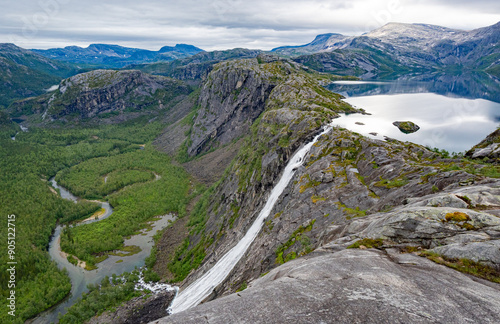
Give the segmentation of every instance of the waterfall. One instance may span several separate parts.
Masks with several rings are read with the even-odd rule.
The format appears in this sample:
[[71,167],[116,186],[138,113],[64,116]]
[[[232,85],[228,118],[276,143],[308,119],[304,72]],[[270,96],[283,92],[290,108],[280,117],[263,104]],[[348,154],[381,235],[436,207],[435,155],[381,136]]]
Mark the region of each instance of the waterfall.
[[250,228],[243,238],[230,250],[209,270],[185,289],[179,293],[173,302],[170,308],[171,313],[178,313],[197,305],[213,292],[212,291],[223,282],[237,263],[245,253],[260,231],[266,219],[270,213],[281,194],[288,185],[296,170],[303,162],[305,156],[309,151],[314,143],[318,141],[319,137],[332,129],[331,125],[325,127],[321,133],[315,136],[313,140],[298,150],[290,160],[285,168],[282,176],[277,184],[273,189],[267,202]]

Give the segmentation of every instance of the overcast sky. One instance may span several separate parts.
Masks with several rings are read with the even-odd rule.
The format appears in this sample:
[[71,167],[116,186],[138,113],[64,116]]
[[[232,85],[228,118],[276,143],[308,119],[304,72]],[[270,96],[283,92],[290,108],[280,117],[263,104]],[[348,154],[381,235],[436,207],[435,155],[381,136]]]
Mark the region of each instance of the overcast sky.
[[256,0],[251,1],[235,0],[185,0],[181,1],[159,0],[13,0],[0,0],[0,43],[9,42],[25,48],[49,48],[76,45],[85,47],[92,43],[104,43],[157,50],[163,46],[181,43],[191,44],[207,50],[224,49],[242,47],[268,50],[277,46],[305,44],[313,40],[317,34],[334,32],[350,35],[358,35],[381,26],[389,22],[426,23],[467,30],[491,25],[500,21],[500,1],[496,0],[337,0],[276,0],[272,1]]

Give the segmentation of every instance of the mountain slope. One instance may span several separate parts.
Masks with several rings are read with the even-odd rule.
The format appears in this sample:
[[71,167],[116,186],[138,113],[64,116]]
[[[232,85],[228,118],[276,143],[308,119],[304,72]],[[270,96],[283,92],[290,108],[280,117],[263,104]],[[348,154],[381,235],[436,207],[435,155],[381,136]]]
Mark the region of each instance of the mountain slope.
[[31,122],[48,122],[58,120],[65,121],[69,120],[82,121],[91,119],[95,117],[102,118],[114,117],[118,121],[125,119],[132,118],[138,114],[147,114],[167,109],[181,100],[193,90],[181,81],[161,76],[153,76],[137,71],[97,70],[80,74],[64,80],[60,83],[57,90],[38,97],[27,99],[13,103],[9,108],[12,116],[30,116]]
[[373,62],[367,66],[361,63],[354,63],[359,75],[373,71],[379,65],[387,65],[387,59],[394,62],[392,65],[404,68],[419,69],[452,68],[463,68],[485,70],[497,75],[500,58],[500,23],[491,26],[469,31],[464,31],[426,24],[412,24],[390,23],[361,36],[345,36],[337,34],[320,35],[310,44],[295,47],[277,48],[272,51],[282,55],[293,56],[303,55],[298,61],[316,66],[327,65],[323,70],[336,71],[341,71],[348,68],[348,62],[334,66],[329,62],[335,61],[335,55],[325,53],[334,53],[340,50],[351,55],[369,57]]
[[164,62],[136,65],[132,65],[126,68],[137,69],[147,73],[172,77],[182,80],[188,80],[197,84],[199,84],[203,78],[205,78],[211,70],[215,64],[223,61],[250,58],[255,58],[263,51],[259,50],[253,50],[238,48],[229,50],[206,52],[202,52],[195,55],[170,62]]
[[58,83],[63,78],[76,74],[79,69],[71,64],[56,61],[49,59],[30,51],[23,49],[12,44],[0,44],[0,108],[8,106],[14,100],[42,94],[47,89],[53,85]]
[[83,48],[76,46],[70,46],[63,48],[57,48],[45,50],[35,49],[32,51],[49,58],[69,62],[96,65],[101,67],[120,68],[127,65],[151,62],[165,61],[169,61],[190,56],[204,51],[192,45],[178,44],[173,47],[169,46],[162,47],[159,51],[153,51],[135,48],[122,47],[117,45],[99,44],[90,44],[87,48]]

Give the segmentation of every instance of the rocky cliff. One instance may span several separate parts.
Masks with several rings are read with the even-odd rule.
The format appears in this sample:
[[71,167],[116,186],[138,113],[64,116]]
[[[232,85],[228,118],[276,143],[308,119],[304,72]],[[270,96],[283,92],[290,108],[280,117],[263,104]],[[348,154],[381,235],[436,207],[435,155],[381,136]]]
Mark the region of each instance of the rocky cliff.
[[[236,317],[243,323],[330,322],[333,315],[340,323],[365,322],[416,322],[456,322],[479,321],[493,323],[499,320],[497,303],[500,299],[500,285],[448,269],[444,265],[500,283],[500,181],[481,175],[485,166],[467,161],[445,159],[415,144],[392,141],[386,142],[368,139],[345,130],[336,129],[319,140],[279,201],[260,234],[226,281],[210,297],[213,301],[164,319],[159,323],[224,323]],[[234,243],[251,219],[251,200],[260,210],[262,197],[252,189],[250,197],[238,192],[229,175],[215,191],[211,201],[216,205],[208,208],[206,225],[216,236],[213,250],[199,270],[204,271]],[[236,215],[233,228],[224,226],[225,218]],[[211,226],[212,218],[217,220],[222,234]],[[228,295],[249,285],[248,290]],[[264,181],[254,179],[251,184]]]
[[[162,320],[166,322],[186,323],[199,321],[222,323],[229,321],[235,316],[243,322],[329,322],[334,314],[340,314],[340,322],[362,322],[370,314],[376,314],[381,321],[391,322],[393,312],[399,321],[434,322],[484,318],[487,323],[500,320],[492,301],[500,300],[500,287],[496,284],[462,275],[424,258],[498,282],[500,254],[498,247],[500,232],[500,186],[497,167],[472,160],[448,159],[421,146],[388,139],[384,141],[370,139],[341,128],[335,128],[316,143],[275,206],[258,237],[224,282],[206,299],[214,301]],[[286,60],[261,57],[259,59],[218,64],[209,75],[201,90],[198,109],[183,126],[184,144],[176,149],[183,149],[187,158],[215,150],[242,137],[238,152],[221,179],[203,194],[187,220],[189,235],[173,256],[168,267],[170,274],[160,273],[188,285],[221,258],[245,233],[261,209],[293,152],[340,112],[356,112],[337,96],[319,86],[324,75],[312,73]],[[484,304],[466,313],[457,310],[456,304],[471,306],[469,299],[484,300]],[[252,312],[255,316],[247,316],[243,305],[254,305]],[[466,293],[456,289],[457,282],[466,282]],[[361,251],[346,248],[375,248],[379,250]],[[249,283],[249,291],[222,297],[246,288]],[[437,301],[426,308],[423,300]],[[395,289],[397,297],[387,295]]]
[[161,110],[170,107],[190,93],[192,89],[181,81],[165,77],[148,75],[139,71],[96,70],[78,75],[61,81],[56,90],[42,96],[17,102],[11,105],[9,109],[14,116],[29,115],[34,114],[40,116],[42,121],[65,120],[84,120],[96,117],[110,117],[119,115],[125,112],[137,112],[142,113],[154,110]]
[[262,51],[260,50],[253,50],[238,48],[229,50],[206,52],[202,52],[187,58],[179,59],[172,62],[165,62],[149,64],[136,65],[130,66],[130,68],[137,69],[150,74],[167,76],[186,81],[197,85],[201,83],[211,71],[214,65],[223,61],[232,60],[251,58],[257,57]]

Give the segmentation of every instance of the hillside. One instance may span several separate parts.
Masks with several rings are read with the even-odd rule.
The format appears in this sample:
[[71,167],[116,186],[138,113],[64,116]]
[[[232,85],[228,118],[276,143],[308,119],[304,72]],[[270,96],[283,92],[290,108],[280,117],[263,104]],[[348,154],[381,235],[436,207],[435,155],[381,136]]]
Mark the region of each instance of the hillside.
[[[346,322],[365,319],[374,314],[383,322],[392,319],[427,322],[462,318],[497,320],[496,301],[500,301],[499,285],[469,277],[431,262],[423,257],[498,282],[500,261],[498,251],[500,195],[495,166],[468,160],[446,159],[422,146],[390,140],[385,141],[373,140],[343,129],[333,129],[316,142],[274,207],[256,239],[229,275],[206,300],[211,302],[161,320],[162,323],[197,323],[203,318],[219,323],[228,322],[234,311],[244,315],[243,323],[262,322],[261,314],[272,323],[287,321],[307,322],[326,321],[339,311]],[[237,146],[234,159],[220,167],[228,166],[222,177],[203,194],[187,220],[174,225],[159,242],[156,269],[162,277],[181,282],[181,292],[209,269],[243,237],[264,205],[284,168],[297,148],[310,140],[329,119],[335,118],[338,112],[355,112],[340,101],[338,96],[317,87],[322,75],[311,74],[287,60],[266,60],[264,55],[255,60],[226,62],[216,65],[202,86],[197,112],[187,122],[170,125],[156,142],[158,148],[177,155],[182,160],[209,171],[211,160],[228,147]],[[178,245],[175,255],[170,252],[174,243],[167,235],[188,230],[190,236]],[[466,313],[455,306],[476,298],[486,302]],[[467,259],[471,268],[464,269],[458,259]],[[455,290],[458,282],[464,283],[465,290]],[[424,299],[435,306],[420,307]],[[248,304],[254,305],[251,315],[245,309]],[[340,279],[344,288],[337,288]],[[354,263],[349,260],[354,258],[361,260]]]
[[49,59],[28,50],[23,49],[12,44],[0,44],[0,109],[6,107],[15,100],[38,95],[45,93],[45,90],[58,83],[63,78],[68,77],[77,73],[79,69],[73,65]]
[[152,63],[148,64],[132,65],[126,68],[137,69],[150,74],[167,76],[187,81],[198,84],[206,77],[213,67],[216,64],[223,61],[250,58],[255,58],[263,51],[237,48],[228,50],[220,51],[202,52],[195,55],[169,62]]
[[44,95],[15,102],[8,108],[11,115],[17,117],[29,118],[32,123],[59,121],[87,121],[92,120],[96,122],[104,120],[119,122],[145,114],[155,115],[157,111],[167,110],[190,94],[192,89],[181,81],[161,76],[153,76],[137,71],[97,70],[81,74],[62,80],[57,89]]
[[438,26],[422,24],[390,23],[360,36],[345,36],[338,34],[319,35],[313,42],[300,46],[292,46],[276,48],[273,52],[287,56],[298,57],[298,61],[314,68],[321,65],[323,71],[342,73],[354,71],[358,75],[369,74],[375,70],[378,74],[386,71],[388,67],[396,72],[398,68],[419,70],[463,68],[486,71],[498,77],[500,30],[500,23],[491,26],[469,31],[456,30]]

